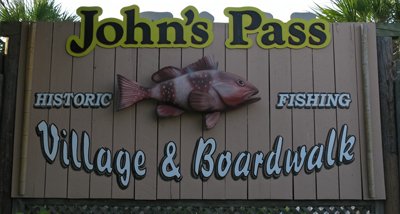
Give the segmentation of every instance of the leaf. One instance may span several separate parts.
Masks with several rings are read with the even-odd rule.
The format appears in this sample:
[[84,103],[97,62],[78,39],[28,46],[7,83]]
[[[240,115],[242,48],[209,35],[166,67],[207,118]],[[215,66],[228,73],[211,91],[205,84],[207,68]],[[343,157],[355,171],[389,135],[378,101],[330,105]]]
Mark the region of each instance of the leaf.
[[13,0],[4,2],[3,0],[0,0],[0,21],[6,21],[10,22],[14,21],[21,22],[27,21],[25,22],[50,21],[51,22],[69,21],[77,21],[78,17],[77,15],[68,13],[62,9],[60,4],[56,4],[54,0]]
[[317,4],[312,9],[314,13],[316,13],[317,17],[332,22],[379,22],[388,23],[399,22],[400,10],[400,3],[396,0],[330,0],[332,7],[326,6],[321,6]]

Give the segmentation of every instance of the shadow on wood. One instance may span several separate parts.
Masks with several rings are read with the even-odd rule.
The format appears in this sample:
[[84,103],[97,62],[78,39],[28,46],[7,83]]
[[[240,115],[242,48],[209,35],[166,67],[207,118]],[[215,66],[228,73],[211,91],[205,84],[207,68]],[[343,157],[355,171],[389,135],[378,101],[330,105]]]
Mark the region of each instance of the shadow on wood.
[[392,38],[388,37],[377,37],[377,49],[378,63],[380,98],[382,134],[385,179],[386,187],[386,192],[385,213],[396,213],[400,210],[399,193],[399,179],[398,152],[396,137],[395,105],[394,84],[395,75],[392,64],[392,58],[393,54],[392,47]]

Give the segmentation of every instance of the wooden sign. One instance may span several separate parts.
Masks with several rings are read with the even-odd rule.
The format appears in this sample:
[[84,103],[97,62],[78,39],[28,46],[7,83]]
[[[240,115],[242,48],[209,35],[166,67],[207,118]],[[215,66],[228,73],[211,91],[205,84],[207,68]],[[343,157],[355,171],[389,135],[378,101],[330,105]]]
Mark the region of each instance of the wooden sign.
[[[313,200],[317,199],[356,200],[385,199],[381,141],[375,35],[375,25],[365,24],[368,28],[370,93],[373,148],[373,167],[368,169],[365,134],[360,43],[360,24],[328,24],[319,20],[293,20],[286,23],[265,18],[256,8],[228,8],[225,12],[230,19],[228,24],[211,23],[199,17],[196,8],[188,7],[182,13],[182,19],[151,21],[142,19],[136,6],[123,8],[124,20],[110,19],[98,20],[101,10],[97,8],[81,8],[78,12],[82,17],[82,23],[34,23],[31,28],[33,38],[28,59],[33,63],[19,73],[19,80],[15,134],[13,181],[13,197],[42,198],[108,198],[146,200],[169,199],[276,199]],[[159,35],[147,37],[145,32],[135,44],[128,24],[130,15],[150,27],[149,35],[159,32],[163,23],[180,23],[181,28],[194,27],[196,20],[208,37],[194,36],[168,34],[167,39],[176,38],[169,44],[158,44],[164,40]],[[151,93],[171,93],[168,99],[143,100],[131,103],[122,110],[118,110],[122,99],[130,94],[122,94],[118,84],[118,76],[122,76],[139,87],[132,89],[132,93],[150,93],[150,88],[160,87]],[[228,104],[236,101],[225,93],[237,92],[250,84],[258,91],[240,98],[257,96],[257,102],[231,108]],[[371,168],[375,184],[375,199],[368,196],[368,173]],[[222,78],[224,92],[214,76],[219,72],[236,78]],[[205,68],[197,65],[212,58],[219,67],[206,63]],[[215,120],[214,126],[207,128],[208,120]],[[31,91],[24,89],[26,81],[31,85]],[[156,72],[163,75],[160,80],[153,76]],[[187,78],[178,84],[174,78]],[[196,101],[208,107],[201,110]],[[111,37],[101,35],[106,32],[113,32]],[[196,41],[202,41],[201,45],[195,46]],[[221,110],[218,105],[228,107]],[[144,44],[154,40],[154,44]]]

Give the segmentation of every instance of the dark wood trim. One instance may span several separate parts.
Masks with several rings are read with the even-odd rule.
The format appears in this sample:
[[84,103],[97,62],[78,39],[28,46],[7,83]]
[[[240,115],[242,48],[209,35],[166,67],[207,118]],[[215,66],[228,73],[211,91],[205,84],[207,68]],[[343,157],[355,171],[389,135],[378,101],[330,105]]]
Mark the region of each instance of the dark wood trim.
[[378,23],[377,22],[376,27],[377,36],[388,37],[399,37],[400,35],[400,23],[389,23],[391,24],[385,23]]
[[16,99],[17,79],[18,71],[21,36],[21,23],[0,23],[0,35],[9,37],[9,47],[7,56],[4,59],[4,66],[2,92],[2,103],[0,115],[0,190],[0,213],[11,213],[12,209],[11,189],[12,173],[13,145],[14,137],[15,109]]
[[393,56],[392,37],[377,37],[377,47],[379,82],[381,116],[382,136],[383,152],[386,195],[385,209],[385,213],[391,214],[391,213],[395,214],[400,210],[399,191],[399,171],[398,152],[396,136],[396,124],[394,86],[395,75],[392,63],[393,61]]

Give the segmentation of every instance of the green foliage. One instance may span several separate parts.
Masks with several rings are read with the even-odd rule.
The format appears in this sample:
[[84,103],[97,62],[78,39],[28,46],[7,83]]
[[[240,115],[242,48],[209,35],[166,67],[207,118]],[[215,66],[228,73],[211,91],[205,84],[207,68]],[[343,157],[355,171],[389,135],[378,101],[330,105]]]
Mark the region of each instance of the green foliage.
[[400,22],[400,2],[397,0],[331,0],[332,6],[323,7],[317,4],[313,10],[319,18],[325,19],[331,22],[366,22],[389,23]]
[[64,21],[76,21],[78,17],[74,14],[70,14],[62,9],[60,4],[56,4],[54,0],[0,0],[0,21],[20,21],[18,22],[26,21],[30,22],[45,21],[51,21],[55,22]]

